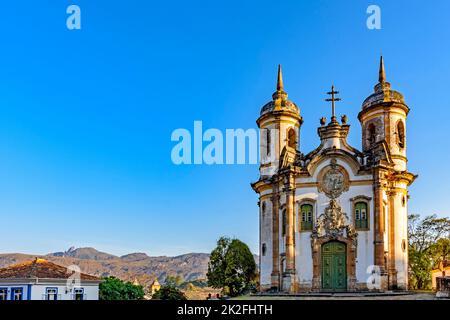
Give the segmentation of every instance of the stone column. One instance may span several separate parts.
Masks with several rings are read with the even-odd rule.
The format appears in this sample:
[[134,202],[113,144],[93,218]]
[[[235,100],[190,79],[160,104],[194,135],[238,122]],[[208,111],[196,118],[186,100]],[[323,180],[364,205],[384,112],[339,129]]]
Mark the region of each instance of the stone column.
[[295,230],[294,226],[295,222],[294,209],[294,194],[293,196],[294,190],[291,188],[286,188],[286,211],[287,219],[286,242],[286,271],[290,273],[295,270],[295,252],[294,254],[295,247],[294,240],[295,234]]
[[286,193],[286,211],[287,219],[286,242],[286,270],[283,276],[283,290],[287,291],[292,293],[296,291],[296,280],[295,257],[295,216],[294,211],[295,187],[293,186],[293,177],[287,178],[292,181],[288,181],[286,185],[284,190]]
[[385,268],[384,247],[384,233],[385,229],[384,222],[385,220],[384,215],[383,192],[383,186],[382,175],[379,169],[375,169],[374,172],[374,264],[379,268],[380,274],[380,286],[378,289],[382,291],[387,289],[387,276]]
[[278,186],[274,185],[271,199],[272,203],[272,254],[273,264],[271,276],[271,285],[273,289],[280,290],[280,284],[279,255],[279,203],[280,197],[278,191]]
[[395,224],[395,197],[397,197],[397,193],[392,191],[388,193],[389,217],[388,222],[389,220],[389,229],[388,238],[389,244],[388,249],[389,247],[388,264],[388,271],[387,269],[389,280],[389,289],[397,289],[397,272],[395,264],[395,232],[396,225]]
[[313,269],[312,290],[314,292],[319,292],[321,289],[321,276],[320,272],[321,272],[320,268],[321,264],[321,246],[322,242],[320,240],[313,238],[311,243],[312,255]]

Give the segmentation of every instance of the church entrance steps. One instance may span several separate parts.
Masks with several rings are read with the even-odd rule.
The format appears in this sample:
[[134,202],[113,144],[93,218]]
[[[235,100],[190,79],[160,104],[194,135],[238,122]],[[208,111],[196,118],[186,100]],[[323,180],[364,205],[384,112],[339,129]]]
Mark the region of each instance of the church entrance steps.
[[403,296],[414,295],[417,293],[405,291],[400,292],[390,291],[384,292],[325,292],[303,293],[292,294],[284,293],[259,293],[250,295],[256,297],[281,297],[279,298],[286,297],[333,297],[337,298],[354,297],[376,297]]

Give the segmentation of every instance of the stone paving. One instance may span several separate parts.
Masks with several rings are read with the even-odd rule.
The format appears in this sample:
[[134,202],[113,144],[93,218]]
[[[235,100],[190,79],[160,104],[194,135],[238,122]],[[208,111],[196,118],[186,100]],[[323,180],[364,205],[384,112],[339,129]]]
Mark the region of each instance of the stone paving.
[[309,294],[295,296],[291,295],[255,295],[239,297],[238,299],[259,300],[433,300],[437,299],[434,293],[409,293],[405,294],[393,293],[391,294],[380,294],[376,295],[358,294],[339,294],[317,295],[307,295]]

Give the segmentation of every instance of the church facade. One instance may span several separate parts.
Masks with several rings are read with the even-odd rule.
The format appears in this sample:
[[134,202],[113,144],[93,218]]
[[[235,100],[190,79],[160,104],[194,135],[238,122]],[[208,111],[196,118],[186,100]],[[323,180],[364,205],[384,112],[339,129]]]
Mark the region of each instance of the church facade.
[[332,111],[330,122],[323,117],[317,130],[321,143],[315,150],[305,154],[299,147],[303,120],[298,106],[289,100],[284,88],[280,66],[278,72],[277,90],[273,93],[271,101],[262,107],[257,123],[260,130],[260,177],[251,187],[259,194],[260,228],[260,289],[287,293],[306,292],[326,292],[376,290],[408,290],[408,245],[407,222],[408,187],[417,176],[407,171],[406,142],[406,123],[409,109],[400,93],[393,90],[386,80],[383,58],[380,59],[379,82],[375,85],[374,92],[363,103],[358,118],[362,128],[362,151],[350,146],[346,139],[350,128],[347,117],[343,115],[339,121],[335,114],[335,104],[339,99],[334,88],[329,92]]

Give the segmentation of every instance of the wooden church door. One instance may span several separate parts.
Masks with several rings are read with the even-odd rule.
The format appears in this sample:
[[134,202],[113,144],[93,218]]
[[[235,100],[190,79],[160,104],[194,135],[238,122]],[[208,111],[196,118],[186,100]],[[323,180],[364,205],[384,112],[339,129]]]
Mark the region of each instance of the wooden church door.
[[326,243],[322,245],[322,253],[321,251],[322,263],[321,267],[322,269],[322,289],[325,291],[344,291],[347,289],[346,246],[344,243],[336,241],[332,241]]

